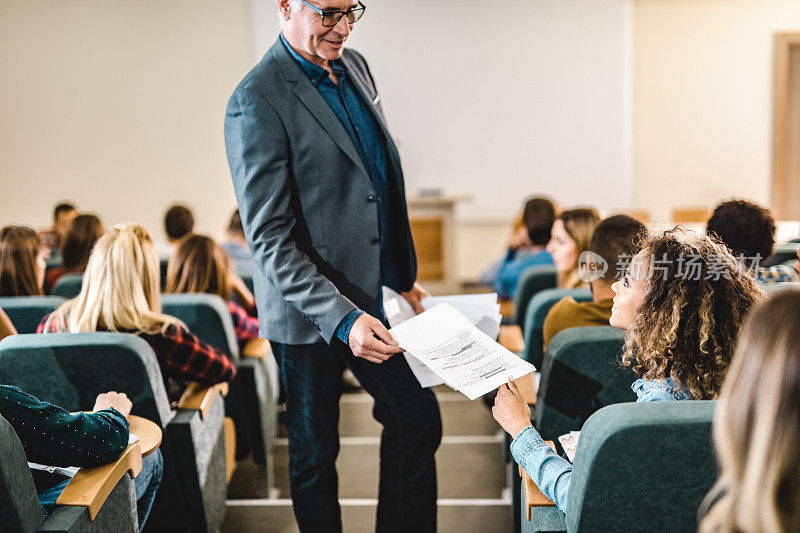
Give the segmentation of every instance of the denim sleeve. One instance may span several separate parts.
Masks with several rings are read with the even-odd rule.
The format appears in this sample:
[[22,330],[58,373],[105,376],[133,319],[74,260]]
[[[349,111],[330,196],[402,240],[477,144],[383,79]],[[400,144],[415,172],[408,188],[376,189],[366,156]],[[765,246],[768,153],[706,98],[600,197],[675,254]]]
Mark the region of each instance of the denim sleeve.
[[652,402],[673,401],[677,401],[677,399],[673,393],[665,387],[661,386],[654,386],[648,389],[647,389],[638,397],[637,402]]
[[511,452],[515,460],[529,475],[542,492],[546,496],[554,503],[561,512],[566,513],[568,496],[572,470],[572,465],[565,459],[556,454],[544,441],[533,427],[529,426],[522,431],[511,443]]
[[343,318],[338,325],[334,333],[336,338],[337,338],[347,345],[349,344],[349,335],[352,327],[355,322],[364,312],[359,309],[354,309]]

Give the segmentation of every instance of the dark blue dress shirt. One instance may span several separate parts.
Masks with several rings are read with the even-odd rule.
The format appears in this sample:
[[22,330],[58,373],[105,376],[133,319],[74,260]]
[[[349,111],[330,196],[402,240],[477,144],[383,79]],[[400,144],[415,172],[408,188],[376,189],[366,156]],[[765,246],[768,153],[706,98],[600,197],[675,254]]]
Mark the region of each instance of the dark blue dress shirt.
[[[398,256],[395,244],[396,227],[398,218],[394,212],[396,188],[391,177],[386,140],[377,118],[371,108],[372,103],[368,102],[348,76],[346,70],[339,60],[330,61],[331,68],[338,79],[338,84],[334,83],[329,74],[324,68],[307,60],[292,48],[281,33],[281,41],[332,109],[344,127],[353,143],[374,187],[377,205],[380,241],[380,284],[399,290]],[[335,333],[340,340],[347,343],[351,327],[357,318],[363,313],[359,310],[354,310],[341,321]],[[372,315],[385,322],[381,289],[379,289]]]

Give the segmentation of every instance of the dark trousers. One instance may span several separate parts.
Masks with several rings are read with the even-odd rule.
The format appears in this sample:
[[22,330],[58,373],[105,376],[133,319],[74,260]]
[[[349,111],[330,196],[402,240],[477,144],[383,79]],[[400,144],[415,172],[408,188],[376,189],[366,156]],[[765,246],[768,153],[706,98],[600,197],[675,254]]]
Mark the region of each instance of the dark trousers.
[[294,512],[301,532],[341,532],[342,528],[338,498],[338,481],[335,464],[339,449],[338,423],[342,373],[346,364],[374,400],[373,417],[383,425],[380,453],[380,476],[376,531],[381,533],[396,532],[428,533],[436,531],[436,473],[434,456],[441,440],[441,421],[438,403],[433,392],[420,386],[402,355],[396,355],[381,364],[375,364],[354,356],[348,346],[335,339],[332,344],[288,345],[272,342],[272,347],[287,395],[285,421],[288,433],[290,486]]

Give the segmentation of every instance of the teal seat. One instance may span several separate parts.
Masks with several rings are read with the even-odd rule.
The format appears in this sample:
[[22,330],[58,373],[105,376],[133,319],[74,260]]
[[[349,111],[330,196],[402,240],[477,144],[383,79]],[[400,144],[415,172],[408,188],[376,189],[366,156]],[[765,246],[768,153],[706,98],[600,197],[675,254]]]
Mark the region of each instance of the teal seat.
[[37,492],[22,444],[10,423],[4,418],[0,416],[0,530],[20,532],[53,531],[113,531],[134,533],[139,531],[133,479],[127,472],[119,478],[94,519],[90,519],[88,508],[81,506],[58,506],[46,519],[39,503]]
[[[238,376],[231,385],[240,389],[246,417],[246,426],[254,461],[260,465],[266,464],[267,457],[272,448],[276,431],[278,382],[277,366],[271,353],[265,359],[240,357],[240,352],[231,317],[225,302],[216,295],[197,293],[185,294],[167,294],[162,296],[162,311],[181,320],[187,327],[203,341],[231,355],[237,367]],[[227,404],[231,410],[236,408],[232,404]],[[237,428],[244,425],[237,422]]]
[[670,402],[627,403],[605,407],[591,416],[583,427],[575,459],[568,498],[566,516],[554,507],[533,507],[529,523],[524,506],[521,515],[522,531],[526,533],[545,531],[593,532],[600,531],[696,531],[698,507],[717,477],[711,430],[715,400]]
[[153,351],[147,342],[133,335],[118,333],[96,333],[27,335],[9,336],[0,343],[0,383],[16,386],[40,399],[63,407],[71,411],[92,410],[96,395],[111,390],[127,393],[133,404],[131,413],[151,420],[162,428],[163,440],[160,448],[164,459],[164,477],[146,527],[150,531],[215,531],[219,529],[225,510],[226,481],[225,443],[223,425],[223,403],[215,398],[204,417],[198,410],[171,411],[159,366]]
[[39,324],[44,317],[57,309],[65,301],[64,298],[57,296],[26,296],[22,297],[0,297],[0,307],[9,317],[17,332],[21,334],[30,333],[35,333]]
[[771,257],[767,258],[762,258],[761,265],[759,265],[768,267],[784,263],[791,260],[797,260],[798,249],[800,244],[796,243],[786,243],[788,244],[777,245]]
[[628,367],[623,367],[619,362],[625,339],[625,332],[611,326],[593,326],[567,329],[558,333],[551,341],[544,359],[534,412],[533,424],[546,440],[553,440],[569,431],[580,430],[585,421],[598,409],[611,404],[636,401],[636,396],[630,388],[636,377]]
[[527,307],[523,328],[523,337],[525,341],[524,358],[538,369],[541,369],[543,357],[543,326],[548,313],[557,302],[566,297],[571,297],[578,302],[585,302],[592,301],[591,289],[565,289],[553,288],[542,290],[535,294]]
[[254,286],[253,275],[252,271],[238,270],[237,272],[238,276],[242,279],[245,284],[252,294],[254,291]]
[[77,297],[81,291],[83,279],[83,273],[77,272],[64,274],[57,280],[51,292],[52,295],[59,296],[68,300]]
[[557,287],[557,272],[554,266],[550,265],[537,265],[526,269],[520,276],[514,295],[515,309],[512,323],[523,327],[526,315],[527,308],[534,295],[540,291]]

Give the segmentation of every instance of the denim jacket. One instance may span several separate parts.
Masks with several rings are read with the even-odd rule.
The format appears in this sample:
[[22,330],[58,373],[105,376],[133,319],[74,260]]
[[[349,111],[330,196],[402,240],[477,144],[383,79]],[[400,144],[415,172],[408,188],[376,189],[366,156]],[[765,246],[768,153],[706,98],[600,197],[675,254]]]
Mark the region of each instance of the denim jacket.
[[[572,464],[554,452],[545,442],[532,426],[528,426],[511,442],[511,452],[516,462],[522,466],[539,488],[557,507],[561,512],[566,513],[568,496],[572,470]],[[670,377],[663,380],[651,380],[637,379],[630,388],[637,394],[637,402],[660,401],[679,401],[692,399],[691,395],[683,389]]]

